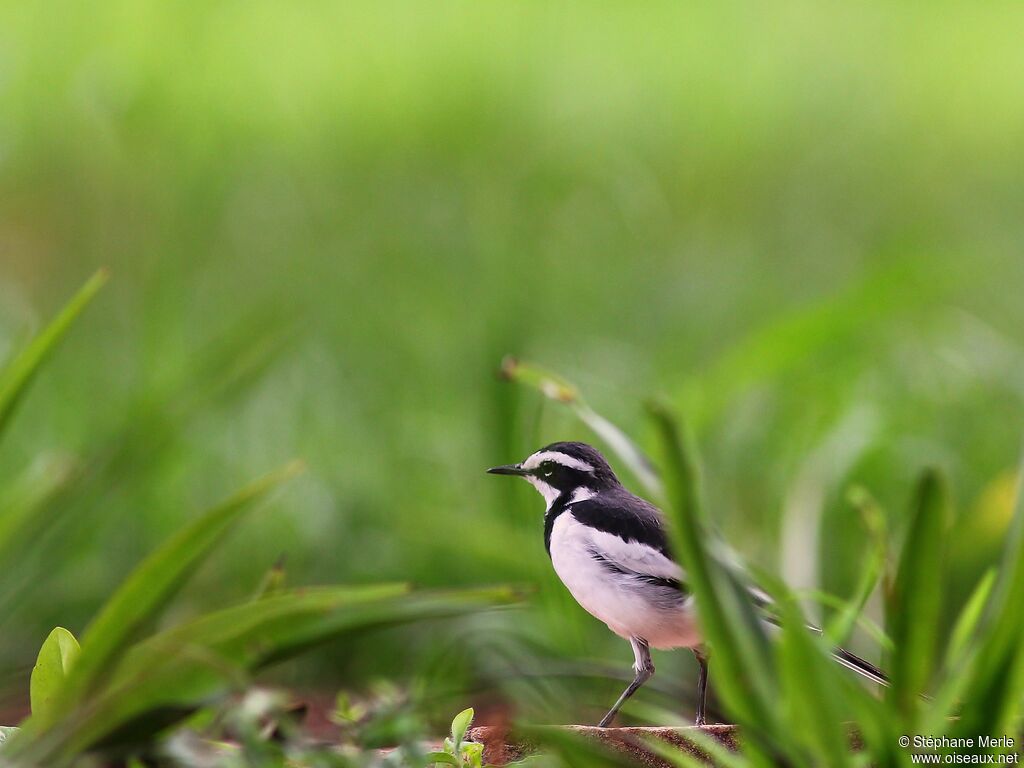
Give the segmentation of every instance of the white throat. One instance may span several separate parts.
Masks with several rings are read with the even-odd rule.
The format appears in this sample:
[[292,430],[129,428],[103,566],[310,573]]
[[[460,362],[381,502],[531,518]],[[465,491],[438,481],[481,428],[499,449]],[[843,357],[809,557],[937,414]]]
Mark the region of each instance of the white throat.
[[[526,480],[537,489],[538,492],[543,496],[546,506],[545,512],[550,510],[553,504],[561,495],[561,491],[540,479],[533,476],[526,476]],[[589,499],[596,495],[595,491],[589,488],[581,486],[575,489],[567,503],[567,506]]]
[[543,496],[546,504],[546,511],[550,510],[553,503],[561,494],[559,490],[540,479],[533,476],[526,476],[526,480]]

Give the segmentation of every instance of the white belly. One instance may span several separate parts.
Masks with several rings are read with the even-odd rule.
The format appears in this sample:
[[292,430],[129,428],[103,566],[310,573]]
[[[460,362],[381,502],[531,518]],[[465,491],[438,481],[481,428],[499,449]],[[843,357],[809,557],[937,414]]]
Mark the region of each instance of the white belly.
[[576,520],[569,511],[565,511],[555,520],[550,541],[550,554],[555,571],[573,596],[585,610],[608,625],[613,632],[624,638],[642,638],[655,648],[693,647],[701,643],[691,597],[681,600],[671,599],[671,590],[650,586],[612,572],[593,556],[594,547],[599,549],[606,534],[596,533]]

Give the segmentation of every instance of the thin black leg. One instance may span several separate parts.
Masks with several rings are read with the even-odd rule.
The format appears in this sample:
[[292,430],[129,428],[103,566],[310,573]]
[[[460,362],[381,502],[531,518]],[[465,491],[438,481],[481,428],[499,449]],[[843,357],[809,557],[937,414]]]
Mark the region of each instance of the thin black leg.
[[635,678],[620,696],[613,706],[599,723],[598,727],[607,727],[614,718],[623,704],[647,681],[653,676],[655,670],[650,654],[647,642],[639,638],[631,638],[630,642],[635,656]]
[[702,726],[706,724],[706,699],[708,676],[708,657],[703,648],[694,648],[693,651],[699,665],[699,670],[695,719],[695,725]]

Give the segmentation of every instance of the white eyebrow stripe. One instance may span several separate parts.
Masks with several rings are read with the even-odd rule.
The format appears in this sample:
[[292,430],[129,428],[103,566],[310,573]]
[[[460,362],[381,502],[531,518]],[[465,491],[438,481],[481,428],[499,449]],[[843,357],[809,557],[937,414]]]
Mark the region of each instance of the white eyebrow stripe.
[[529,457],[523,462],[522,467],[527,470],[537,469],[544,461],[553,461],[564,466],[586,472],[593,472],[594,468],[591,464],[564,453],[557,451],[542,451],[534,454]]

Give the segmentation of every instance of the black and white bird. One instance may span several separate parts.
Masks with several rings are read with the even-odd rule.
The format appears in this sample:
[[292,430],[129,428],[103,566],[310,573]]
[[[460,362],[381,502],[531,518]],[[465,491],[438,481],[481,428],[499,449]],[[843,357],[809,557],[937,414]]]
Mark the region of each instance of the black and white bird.
[[[591,446],[577,442],[557,442],[540,449],[520,463],[490,468],[489,473],[524,477],[544,498],[546,505],[544,520],[545,546],[557,575],[582,607],[631,644],[635,659],[633,680],[598,725],[607,727],[624,703],[655,673],[649,649],[691,648],[700,666],[695,724],[705,724],[708,658],[703,646],[693,598],[686,589],[683,570],[672,556],[662,515],[656,507],[625,489],[601,453]],[[869,663],[844,650],[837,648],[833,655],[842,664],[877,683],[887,684],[885,675]],[[762,603],[766,596],[757,594],[751,598]]]

